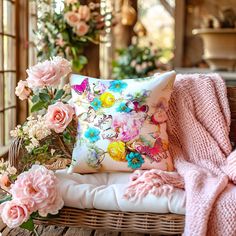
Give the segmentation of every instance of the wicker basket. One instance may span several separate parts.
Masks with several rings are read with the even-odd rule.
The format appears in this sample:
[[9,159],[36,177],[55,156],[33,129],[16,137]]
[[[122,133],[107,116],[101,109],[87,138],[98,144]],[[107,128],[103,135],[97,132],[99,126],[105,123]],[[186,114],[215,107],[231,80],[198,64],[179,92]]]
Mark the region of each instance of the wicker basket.
[[[152,233],[168,235],[172,235],[181,234],[184,228],[184,216],[175,214],[166,214],[144,213],[138,213],[114,211],[107,211],[91,209],[92,210],[84,210],[66,207],[64,207],[60,212],[60,213],[57,217],[49,218],[35,218],[35,222],[38,224],[55,225],[59,226],[78,227],[82,227],[94,229],[102,229],[110,231],[128,232],[147,233]],[[230,136],[233,146],[235,143],[236,129],[236,87],[228,87],[228,99],[230,104],[231,114],[231,129]],[[11,164],[17,167],[20,159],[20,153],[21,143],[19,140],[15,140],[12,144],[9,154],[9,160]]]

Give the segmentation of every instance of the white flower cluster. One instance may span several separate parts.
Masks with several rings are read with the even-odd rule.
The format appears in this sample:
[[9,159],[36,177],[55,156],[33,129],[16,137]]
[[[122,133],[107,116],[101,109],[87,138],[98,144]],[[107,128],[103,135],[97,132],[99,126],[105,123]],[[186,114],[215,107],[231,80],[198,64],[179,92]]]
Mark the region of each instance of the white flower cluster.
[[22,127],[21,125],[17,125],[14,130],[11,130],[10,133],[11,137],[18,138],[16,137],[23,138],[24,134],[23,136]]
[[25,147],[28,152],[30,153],[34,148],[39,147],[40,144],[39,141],[45,138],[51,134],[51,131],[46,122],[46,120],[44,116],[38,115],[36,118],[31,116],[27,118],[27,122],[22,126],[18,126],[14,129],[16,130],[11,131],[11,135],[14,137],[19,137],[30,141],[30,143]]
[[11,175],[15,175],[17,173],[17,169],[14,167],[10,165],[9,161],[5,161],[4,163],[4,159],[1,159],[0,162],[0,178],[3,175],[7,175],[7,176]]

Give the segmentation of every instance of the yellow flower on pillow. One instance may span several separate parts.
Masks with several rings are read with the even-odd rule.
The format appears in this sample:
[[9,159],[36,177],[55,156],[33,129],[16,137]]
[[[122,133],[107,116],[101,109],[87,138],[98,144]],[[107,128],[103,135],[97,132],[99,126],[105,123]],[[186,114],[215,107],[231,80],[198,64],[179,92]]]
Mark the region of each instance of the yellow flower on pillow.
[[107,151],[108,153],[111,157],[113,159],[117,161],[126,161],[126,156],[125,143],[124,143],[121,141],[116,141],[118,142],[113,142],[108,145]]
[[106,108],[110,108],[109,107],[113,106],[114,102],[115,104],[115,99],[114,95],[110,94],[112,93],[106,92],[104,93],[100,96],[101,103],[102,101],[102,106]]

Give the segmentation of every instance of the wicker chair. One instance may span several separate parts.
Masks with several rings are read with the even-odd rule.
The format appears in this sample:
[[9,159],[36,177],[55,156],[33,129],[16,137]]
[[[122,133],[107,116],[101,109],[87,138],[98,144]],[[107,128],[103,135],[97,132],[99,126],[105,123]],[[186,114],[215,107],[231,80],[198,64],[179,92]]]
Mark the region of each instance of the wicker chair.
[[[147,233],[153,233],[165,235],[171,235],[182,234],[184,227],[184,216],[175,214],[166,214],[144,213],[121,212],[117,211],[107,211],[92,209],[88,210],[84,210],[67,207],[64,207],[60,212],[60,214],[56,217],[46,219],[44,218],[35,218],[35,224],[41,224],[62,226],[75,227],[81,227],[93,229],[112,231],[126,232]],[[232,122],[231,123],[231,128],[230,137],[234,146],[234,139],[235,141],[236,131],[236,87],[228,87],[228,98],[230,105]],[[19,140],[15,140],[12,144],[11,148],[9,152],[9,160],[11,164],[17,167],[20,159],[20,154],[21,144]]]

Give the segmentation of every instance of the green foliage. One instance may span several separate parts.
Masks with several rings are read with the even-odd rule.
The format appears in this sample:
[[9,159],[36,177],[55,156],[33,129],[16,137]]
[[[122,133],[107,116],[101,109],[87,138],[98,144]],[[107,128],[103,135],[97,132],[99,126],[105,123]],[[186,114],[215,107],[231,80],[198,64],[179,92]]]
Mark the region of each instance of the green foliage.
[[5,203],[3,202],[9,201],[13,198],[12,197],[11,195],[6,195],[4,198],[0,199],[0,204]]
[[157,65],[158,61],[162,54],[162,50],[152,50],[148,47],[140,47],[137,45],[131,45],[127,48],[118,50],[118,59],[112,62],[113,70],[113,78],[116,79],[124,79],[137,78],[146,76],[151,72],[158,69]]
[[67,103],[68,99],[72,96],[70,94],[66,94],[64,89],[57,89],[43,88],[45,89],[40,89],[33,94],[31,101],[33,104],[31,108],[31,111],[32,113],[41,111],[43,109],[47,109],[49,105],[51,105],[57,102],[57,101],[61,101],[65,103]]
[[62,98],[62,97],[65,93],[66,92],[62,89],[58,90],[57,90],[55,94],[55,96],[53,100],[56,101]]
[[31,108],[31,112],[34,113],[32,112],[37,112],[41,110],[46,107],[46,103],[45,102],[40,100],[41,101],[36,102]]
[[23,225],[22,223],[20,227],[24,229],[26,229],[33,232],[34,230],[34,223],[32,218],[30,217],[28,221],[23,223]]
[[32,153],[33,155],[37,155],[45,153],[47,153],[49,146],[48,144],[45,144],[41,146],[33,149]]
[[47,93],[39,93],[39,97],[41,100],[41,101],[45,102],[49,102],[50,100],[50,95]]
[[76,11],[80,6],[80,0],[76,3],[70,4],[64,4],[64,9],[59,13],[52,10],[48,11],[45,9],[50,9],[51,3],[48,1],[36,0],[38,6],[42,5],[40,9],[42,11],[38,20],[38,29],[35,33],[37,40],[36,44],[38,51],[37,57],[41,60],[45,60],[57,55],[60,55],[67,59],[72,61],[73,69],[74,71],[79,72],[88,63],[87,59],[84,55],[84,48],[88,46],[90,42],[91,43],[99,44],[99,37],[100,33],[104,30],[104,27],[99,28],[96,26],[101,25],[101,20],[99,7],[94,8],[96,9],[91,9],[91,18],[86,23],[89,27],[88,31],[84,36],[79,36],[74,28],[68,24],[65,18],[65,14],[70,11]]

